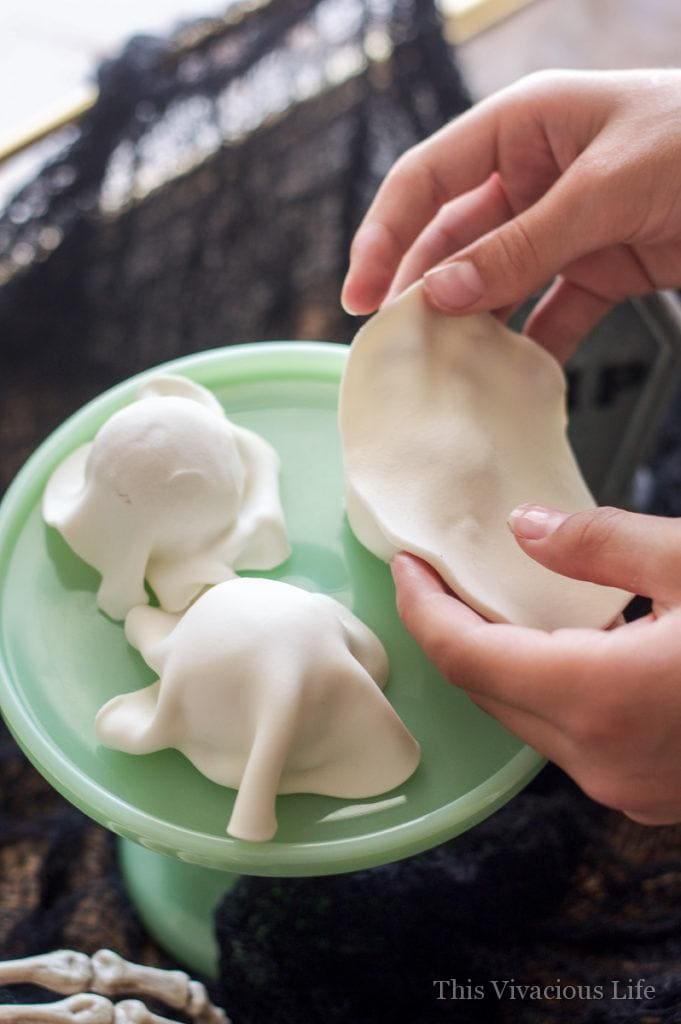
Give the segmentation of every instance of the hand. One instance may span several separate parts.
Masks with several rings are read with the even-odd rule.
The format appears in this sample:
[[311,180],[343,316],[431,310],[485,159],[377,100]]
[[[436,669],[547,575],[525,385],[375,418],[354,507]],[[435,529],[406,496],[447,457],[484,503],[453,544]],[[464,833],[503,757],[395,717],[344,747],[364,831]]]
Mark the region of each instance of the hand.
[[400,553],[392,562],[400,617],[428,656],[451,682],[465,690],[474,702],[549,759],[561,766],[591,798],[648,825],[681,822],[681,521],[603,508],[571,515],[526,505],[511,516],[511,525],[520,546],[534,560],[566,576],[618,587],[653,598],[653,611],[643,619],[605,631],[593,629],[562,629],[551,633],[505,624],[490,624],[451,594],[435,571],[415,557]]
[[425,294],[434,307],[456,315],[492,310],[502,316],[555,277],[551,286],[531,315],[524,330],[563,361],[612,305],[628,296],[681,285],[681,70],[618,72],[542,72],[527,77],[482,102],[399,159],[380,188],[352,243],[350,265],[343,292],[343,303],[350,313],[369,313],[425,274]]

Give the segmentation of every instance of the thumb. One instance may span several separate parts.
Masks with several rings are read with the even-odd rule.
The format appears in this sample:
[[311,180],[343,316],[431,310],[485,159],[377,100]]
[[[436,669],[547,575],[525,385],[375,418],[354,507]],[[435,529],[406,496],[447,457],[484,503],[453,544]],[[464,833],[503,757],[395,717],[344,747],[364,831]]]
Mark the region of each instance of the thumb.
[[509,518],[509,525],[518,543],[528,555],[549,569],[568,577],[621,588],[632,593],[663,601],[671,600],[678,595],[681,578],[681,522],[673,519],[627,512],[619,509],[604,507],[571,514],[537,505],[522,505],[515,509]]
[[444,313],[472,313],[499,309],[523,301],[576,259],[613,243],[616,227],[609,213],[611,203],[598,184],[588,187],[588,175],[579,176],[577,162],[533,205],[463,249],[453,258],[427,272],[424,277],[424,293],[430,304]]

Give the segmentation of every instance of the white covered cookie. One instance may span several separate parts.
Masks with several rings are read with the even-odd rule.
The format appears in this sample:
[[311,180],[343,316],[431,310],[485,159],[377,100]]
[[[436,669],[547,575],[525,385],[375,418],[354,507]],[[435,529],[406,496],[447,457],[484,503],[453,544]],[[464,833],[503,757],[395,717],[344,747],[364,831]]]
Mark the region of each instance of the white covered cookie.
[[97,597],[99,607],[114,619],[123,619],[133,606],[148,603],[143,581],[148,580],[164,610],[183,611],[204,587],[232,577],[236,569],[271,569],[285,560],[290,553],[278,490],[279,458],[269,444],[257,435],[232,423],[210,391],[185,378],[168,376],[147,379],[139,389],[138,399],[113,415],[99,430],[93,442],[80,447],[53,472],[43,498],[44,521],[58,529],[73,551],[103,576]]
[[572,512],[593,507],[594,501],[582,477],[566,436],[565,376],[556,360],[535,342],[508,329],[489,314],[453,318],[434,311],[425,303],[419,283],[370,319],[353,341],[341,389],[340,420],[344,456],[347,516],[355,535],[370,551],[387,561],[402,549],[429,561],[456,594],[487,618],[550,630],[564,626],[608,626],[631,598],[623,591],[561,577],[533,561],[516,543],[507,525],[509,513],[521,503],[532,502]]
[[349,798],[371,797],[401,784],[417,767],[421,750],[381,691],[389,673],[386,653],[377,638],[360,620],[332,598],[268,579],[237,578],[210,589],[180,618],[149,607],[137,607],[126,617],[126,636],[160,678],[140,691],[114,697],[97,713],[96,734],[103,745],[132,754],[145,754],[169,747],[177,748],[211,781],[240,790],[226,831],[238,838],[256,841],[270,840],[276,832],[275,794],[309,792]]

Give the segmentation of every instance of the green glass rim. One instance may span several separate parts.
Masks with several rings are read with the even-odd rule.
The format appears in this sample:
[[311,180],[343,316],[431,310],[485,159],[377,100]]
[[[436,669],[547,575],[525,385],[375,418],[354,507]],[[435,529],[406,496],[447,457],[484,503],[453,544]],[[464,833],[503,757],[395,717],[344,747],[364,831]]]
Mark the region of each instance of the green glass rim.
[[[7,659],[5,639],[0,635],[0,709],[13,736],[33,765],[66,799],[105,827],[152,850],[176,856],[189,863],[255,875],[320,875],[355,870],[402,858],[426,850],[486,818],[522,789],[545,764],[544,757],[525,745],[498,771],[463,796],[411,820],[359,837],[340,838],[329,842],[245,843],[227,836],[219,837],[173,824],[138,808],[103,786],[73,763],[34,718]],[[185,356],[137,374],[96,397],[63,422],[26,461],[0,503],[0,604],[8,563],[25,519],[38,502],[50,473],[73,448],[73,434],[92,437],[102,423],[127,400],[141,380],[160,373],[182,373],[209,387],[227,357],[230,361],[230,381],[256,379],[262,375],[261,357],[269,357],[268,374],[293,379],[303,369],[306,376],[337,383],[347,354],[347,345],[321,342],[284,341],[247,343]]]

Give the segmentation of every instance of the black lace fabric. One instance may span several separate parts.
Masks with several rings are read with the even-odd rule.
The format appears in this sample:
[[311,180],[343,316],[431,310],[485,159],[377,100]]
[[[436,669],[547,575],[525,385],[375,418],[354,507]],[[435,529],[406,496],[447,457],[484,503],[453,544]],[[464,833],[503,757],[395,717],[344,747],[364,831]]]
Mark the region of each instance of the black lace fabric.
[[[171,39],[136,38],[99,72],[100,101],[60,152],[0,215],[0,491],[43,437],[80,404],[122,378],[169,358],[219,345],[276,337],[348,341],[356,326],[339,308],[338,295],[353,231],[383,175],[399,153],[465,108],[469,102],[431,0],[274,0],[230,9],[226,18],[185,25]],[[216,912],[221,974],[211,991],[237,1024],[430,1024],[434,1022],[681,1022],[681,828],[644,829],[591,803],[558,769],[550,768],[502,810],[461,838],[415,858],[356,874],[316,879],[241,879]],[[112,836],[64,802],[27,762],[5,730],[0,733],[0,956],[10,958],[67,946],[89,953],[106,945],[135,960],[168,967],[168,957],[147,937],[121,883]],[[656,511],[679,515],[680,432],[670,421],[657,464]],[[564,984],[604,987],[606,999],[553,1000],[496,998],[489,980],[553,985],[559,977]],[[612,979],[644,978],[656,988],[653,1002],[608,999]],[[485,986],[485,999],[440,999],[436,981]],[[0,990],[0,1002],[48,999],[44,991]]]
[[188,26],[171,39],[133,38],[121,58],[104,64],[99,73],[100,99],[70,146],[12,201],[0,220],[0,378],[3,412],[0,422],[0,489],[7,484],[36,442],[83,401],[131,373],[179,355],[230,343],[278,338],[347,341],[357,325],[340,309],[338,297],[352,234],[377,185],[399,153],[466,107],[469,99],[446,47],[432,3],[407,0],[273,0],[246,16]]

